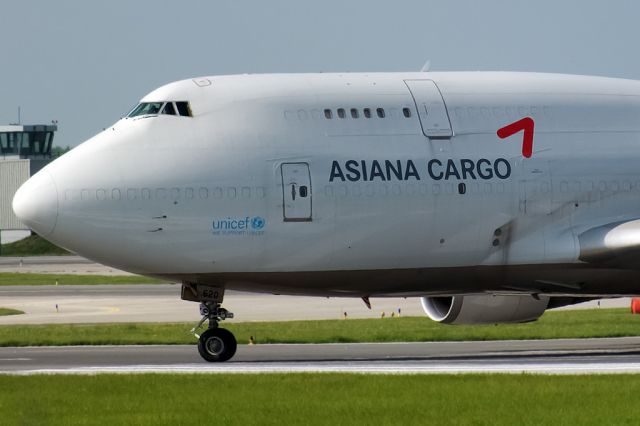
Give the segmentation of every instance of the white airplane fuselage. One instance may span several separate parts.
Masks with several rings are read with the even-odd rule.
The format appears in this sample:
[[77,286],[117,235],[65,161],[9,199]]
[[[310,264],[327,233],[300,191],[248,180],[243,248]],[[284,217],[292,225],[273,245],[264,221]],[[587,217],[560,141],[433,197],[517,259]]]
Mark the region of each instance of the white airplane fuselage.
[[[500,72],[246,75],[201,78],[169,84],[147,95],[141,103],[188,101],[192,116],[149,114],[125,118],[55,161],[31,179],[16,195],[14,210],[29,226],[51,241],[88,258],[132,272],[234,289],[277,293],[350,296],[497,294],[615,295],[640,293],[640,275],[633,265],[633,252],[640,243],[633,220],[640,218],[640,82],[596,77]],[[533,127],[501,137],[498,130],[524,119]],[[631,224],[629,233],[617,231],[618,241],[610,243],[616,224]],[[529,154],[523,141],[533,131],[533,144]],[[629,261],[618,264],[619,254]]]

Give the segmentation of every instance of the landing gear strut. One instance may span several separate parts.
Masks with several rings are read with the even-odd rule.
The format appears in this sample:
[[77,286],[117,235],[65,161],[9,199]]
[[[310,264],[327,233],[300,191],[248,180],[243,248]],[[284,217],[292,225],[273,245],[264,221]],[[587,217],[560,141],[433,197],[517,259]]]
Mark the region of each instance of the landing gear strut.
[[[201,320],[191,331],[198,339],[198,350],[203,359],[209,362],[221,362],[229,360],[235,354],[237,347],[237,342],[234,336],[230,331],[218,327],[219,322],[229,318],[234,318],[232,313],[221,307],[224,293],[224,289],[220,288],[189,283],[183,283],[182,292],[182,300],[200,301],[200,312],[202,316]],[[207,321],[209,321],[208,328],[202,334],[198,335],[195,331]]]

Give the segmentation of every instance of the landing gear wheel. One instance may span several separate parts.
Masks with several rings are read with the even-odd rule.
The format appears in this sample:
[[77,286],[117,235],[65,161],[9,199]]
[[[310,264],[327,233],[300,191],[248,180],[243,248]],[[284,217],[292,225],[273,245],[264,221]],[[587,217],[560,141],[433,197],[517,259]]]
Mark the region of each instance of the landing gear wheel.
[[201,334],[198,343],[198,350],[201,356],[208,362],[223,362],[229,360],[235,354],[237,347],[237,342],[233,334],[228,330],[221,328],[210,328]]
[[[237,347],[237,343],[235,338],[232,333],[227,330],[218,327],[219,322],[234,317],[233,313],[221,307],[224,293],[224,287],[219,287],[205,284],[199,285],[183,281],[181,297],[185,300],[200,301],[200,314],[203,316],[196,326],[192,328],[190,332],[194,334],[198,339],[198,350],[201,356],[208,362],[223,362],[232,358],[236,351]],[[208,329],[201,334],[203,335],[199,335],[195,332],[208,320]]]

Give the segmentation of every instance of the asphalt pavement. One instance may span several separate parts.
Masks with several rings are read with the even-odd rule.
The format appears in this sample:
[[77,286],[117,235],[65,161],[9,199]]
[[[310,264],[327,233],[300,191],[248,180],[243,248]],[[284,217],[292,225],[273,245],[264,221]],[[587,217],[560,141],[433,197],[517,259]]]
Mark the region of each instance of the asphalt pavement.
[[200,358],[195,345],[46,347],[0,348],[0,374],[28,374],[51,373],[86,374],[109,373],[267,373],[290,372],[344,372],[367,373],[494,373],[586,374],[599,373],[640,373],[640,337],[625,338],[471,342],[399,343],[239,345],[236,357],[225,363],[207,363]]

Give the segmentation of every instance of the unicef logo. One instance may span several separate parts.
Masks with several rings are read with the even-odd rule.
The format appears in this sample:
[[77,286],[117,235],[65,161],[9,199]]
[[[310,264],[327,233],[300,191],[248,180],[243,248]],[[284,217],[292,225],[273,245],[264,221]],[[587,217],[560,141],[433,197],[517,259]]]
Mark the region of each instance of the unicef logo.
[[258,216],[250,217],[252,216],[232,217],[231,216],[224,218],[214,218],[212,222],[213,235],[223,235],[227,236],[232,235],[240,236],[247,235],[263,235],[265,231],[266,221],[263,217]]
[[258,216],[251,218],[251,225],[252,229],[256,230],[260,230],[264,228],[266,221],[264,218]]

